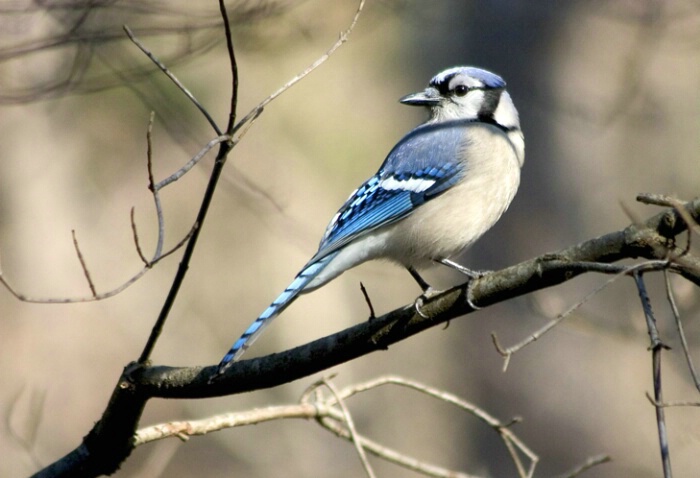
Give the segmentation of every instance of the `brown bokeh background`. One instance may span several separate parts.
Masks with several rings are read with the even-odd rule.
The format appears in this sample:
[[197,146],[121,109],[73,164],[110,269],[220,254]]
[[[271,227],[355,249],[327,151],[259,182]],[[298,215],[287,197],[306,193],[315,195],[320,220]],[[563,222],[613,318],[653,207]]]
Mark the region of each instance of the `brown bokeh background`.
[[[527,150],[520,192],[501,222],[459,260],[473,268],[495,269],[620,228],[657,210],[634,203],[635,194],[645,191],[696,197],[700,180],[700,4],[691,0],[580,2],[371,0],[350,40],[326,64],[270,105],[231,155],[186,280],[152,360],[161,365],[213,365],[250,322],[270,303],[314,252],[325,225],[352,189],[374,172],[394,143],[425,116],[398,103],[399,96],[422,89],[433,74],[457,63],[480,66],[501,73],[521,114]],[[155,110],[154,165],[158,179],[173,173],[214,136],[201,116],[159,74],[139,83],[86,94],[17,102],[22,90],[65,74],[71,59],[70,47],[5,62],[0,70],[0,89],[5,100],[0,109],[0,254],[3,274],[18,290],[35,297],[71,297],[89,294],[70,236],[73,228],[99,291],[118,286],[142,267],[132,241],[128,210],[134,205],[143,247],[152,249],[157,227],[147,186],[145,133],[150,109]],[[644,319],[632,280],[622,279],[599,294],[546,337],[514,356],[506,374],[488,335],[494,330],[506,345],[518,341],[585,296],[608,278],[592,276],[479,312],[333,370],[339,387],[391,372],[455,393],[502,419],[524,418],[514,429],[541,458],[536,476],[555,476],[602,452],[614,459],[585,476],[650,478],[661,474],[654,410],[644,395],[652,389],[650,356]],[[75,447],[99,417],[123,366],[139,355],[179,262],[175,253],[122,294],[103,302],[67,305],[27,304],[0,290],[0,476],[25,476]],[[354,448],[310,422],[287,421],[225,431],[183,442],[171,439],[138,448],[117,476],[363,477]],[[349,402],[359,431],[417,458],[481,476],[516,476],[513,466],[493,431],[448,405],[402,390],[385,388]],[[241,115],[323,53],[347,26],[357,3],[309,1],[289,5],[233,27],[239,62]],[[358,282],[365,284],[379,314],[411,302],[419,292],[409,275],[397,267],[375,262],[357,268],[291,306],[248,354],[252,356],[281,350],[340,330],[368,317]],[[230,82],[226,53],[216,28],[209,29],[212,45],[185,56],[171,68],[223,126],[226,119]],[[294,402],[316,376],[273,389],[214,400],[149,401],[142,425]],[[168,246],[175,244],[190,228],[211,167],[211,156],[163,193]],[[648,280],[663,339],[674,348],[664,354],[664,389],[667,400],[697,400],[658,277]],[[680,477],[697,475],[700,421],[693,407],[666,410],[674,470]],[[148,37],[146,32],[158,22],[185,22],[179,17],[137,15],[134,4],[92,19],[104,29],[119,32],[123,22],[140,29],[142,40],[157,54],[183,48],[182,35]],[[104,85],[123,65],[145,61],[132,44],[94,43],[88,80]],[[65,18],[40,12],[3,19],[5,45],[58,29]],[[690,343],[696,353],[700,337],[697,289],[674,280]],[[372,458],[378,476],[407,477],[418,475]],[[437,267],[426,276],[443,288],[463,279]]]

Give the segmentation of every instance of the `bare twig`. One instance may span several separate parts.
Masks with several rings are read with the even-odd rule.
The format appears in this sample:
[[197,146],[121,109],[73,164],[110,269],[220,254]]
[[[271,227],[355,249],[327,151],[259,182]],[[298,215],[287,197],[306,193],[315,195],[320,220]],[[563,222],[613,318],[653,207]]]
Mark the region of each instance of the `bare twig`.
[[80,250],[76,234],[74,229],[70,232],[72,233],[73,243],[79,261],[85,277],[87,281],[93,297],[94,299],[97,295],[96,290],[85,261],[83,256]]
[[363,283],[361,281],[360,283],[360,288],[363,295],[368,306],[370,314],[369,319],[370,320],[372,320],[376,318],[375,312],[370,298],[366,289]]
[[[185,442],[192,436],[202,435],[230,428],[259,424],[268,421],[288,419],[313,419],[318,421],[326,428],[334,432],[335,434],[351,441],[352,438],[346,428],[339,425],[345,421],[342,412],[332,406],[327,405],[322,399],[312,400],[302,400],[299,404],[269,407],[242,412],[229,413],[198,420],[170,422],[146,427],[136,432],[134,442],[136,446],[171,437],[176,437]],[[357,435],[358,440],[364,449],[379,457],[431,477],[444,478],[476,478],[465,474],[428,464],[402,454],[376,443],[363,436]],[[314,390],[318,390],[318,386],[314,385]]]
[[673,208],[681,217],[689,228],[693,230],[696,234],[700,235],[700,225],[689,213],[684,203],[678,199],[674,197],[666,195],[649,193],[641,193],[637,195],[636,199],[642,203],[647,204]]
[[152,166],[152,126],[155,114],[151,113],[147,131],[147,164],[149,187],[152,193],[154,200],[158,225],[158,236],[157,243],[152,260],[147,260],[140,245],[134,214],[133,207],[130,213],[130,220],[135,246],[138,254],[145,267],[130,278],[115,288],[105,292],[97,292],[77,242],[75,231],[72,231],[74,245],[84,274],[90,287],[91,295],[87,296],[53,298],[49,297],[33,297],[18,291],[0,274],[0,282],[18,301],[31,303],[61,304],[90,302],[107,299],[119,294],[136,282],[151,268],[158,262],[184,246],[198,228],[198,221],[194,224],[188,233],[170,250],[163,252],[165,229],[163,212],[159,192],[164,187],[178,179],[198,162],[208,152],[217,144],[227,141],[228,136],[222,136],[211,141],[184,166],[170,177],[154,185]]
[[[183,256],[167,296],[138,361],[141,365],[147,362],[160,335],[166,320],[173,305],[188,269],[191,258],[197,243],[200,231],[205,219],[229,152],[237,143],[240,139],[240,134],[238,139],[220,142],[220,146],[196,219],[197,226],[187,242]],[[233,128],[232,127],[230,137],[250,120],[254,120],[260,113],[263,107],[292,85],[319,65],[346,40],[349,29],[334,46],[317,65],[312,65],[313,68],[289,83],[269,97]],[[233,87],[230,120],[235,118],[238,81],[237,76],[237,69],[230,29],[226,21],[225,30],[226,39],[229,50],[233,79]],[[350,29],[354,27],[365,0],[361,0],[358,10],[351,24]],[[223,16],[227,16],[224,2],[220,1],[219,5]],[[210,121],[220,137],[223,135],[212,121]],[[196,101],[183,87],[182,89],[192,100]],[[173,76],[169,75],[173,81],[177,80]],[[160,68],[167,74],[165,67]],[[198,108],[203,109],[197,102]],[[147,50],[141,49],[148,54]]]
[[223,21],[225,32],[225,36],[231,71],[232,91],[229,112],[229,118],[226,130],[227,134],[231,135],[234,127],[237,113],[236,109],[238,96],[238,88],[239,78],[235,53],[235,49],[233,43],[233,39],[228,14],[224,0],[219,0],[219,9]]
[[35,297],[27,295],[16,290],[4,277],[0,270],[0,283],[18,300],[22,302],[42,304],[63,304],[93,302],[107,299],[118,295],[136,282],[148,272],[150,268],[182,247],[197,229],[198,226],[196,222],[186,236],[170,249],[164,253],[156,260],[150,262],[148,266],[144,267],[129,279],[121,284],[117,287],[108,291],[99,293],[95,295],[74,297],[55,298],[49,297]]
[[[268,104],[306,76],[328,60],[335,51],[346,42],[350,34],[355,27],[363,10],[365,4],[365,0],[360,0],[358,7],[348,29],[341,33],[338,40],[333,44],[329,50],[301,72],[286,83],[276,91],[267,97],[247,114],[235,127],[231,132],[232,136],[236,134],[246,123],[255,119]],[[237,143],[247,130],[243,130],[233,141]]]
[[[134,442],[136,446],[169,437],[176,437],[185,441],[192,436],[206,434],[228,428],[251,425],[273,420],[294,418],[314,419],[325,428],[337,435],[352,442],[358,447],[388,461],[427,476],[439,478],[477,478],[475,476],[435,466],[398,452],[375,442],[361,435],[354,428],[351,417],[343,402],[353,396],[383,385],[393,384],[408,387],[457,406],[473,414],[493,427],[500,435],[505,436],[508,447],[515,446],[534,461],[527,473],[520,464],[521,476],[531,477],[537,457],[525,447],[508,428],[520,419],[514,419],[507,423],[502,423],[477,407],[446,392],[432,388],[420,383],[395,376],[384,376],[339,390],[329,387],[329,377],[311,385],[302,395],[298,405],[277,406],[243,412],[223,414],[204,419],[184,422],[172,422],[151,426],[140,430],[135,434]],[[320,392],[320,386],[327,386],[332,394],[325,398]]]
[[652,193],[639,193],[636,197],[636,201],[649,205],[653,205],[667,207],[673,207],[669,200],[669,196],[660,194]]
[[226,142],[230,140],[230,136],[226,135],[222,135],[211,140],[193,157],[183,166],[174,173],[154,185],[154,190],[158,191],[179,179],[190,170],[210,151],[216,146]]
[[217,135],[221,136],[223,134],[214,120],[208,112],[194,96],[160,60],[137,39],[131,30],[126,24],[123,28],[130,40],[171,80],[200,111],[204,116],[215,131]]
[[33,297],[20,292],[14,289],[12,285],[2,276],[0,276],[0,283],[18,300],[22,302],[48,304],[62,304],[90,302],[107,299],[120,293],[137,281],[148,271],[148,268],[143,268],[136,274],[116,288],[106,292],[95,295],[66,298],[38,297]]
[[682,346],[691,375],[697,390],[700,391],[700,381],[691,355],[678,308],[673,293],[668,272],[664,270],[664,280],[667,299],[670,305]]
[[574,478],[580,475],[595,466],[605,463],[609,462],[612,460],[610,456],[606,455],[598,455],[589,458],[584,463],[570,471],[562,475],[561,474],[561,478]]
[[[233,147],[231,141],[219,142],[220,146],[204,193],[199,208],[191,235],[186,242],[183,254],[167,295],[138,360],[138,364],[144,364],[148,362],[158,340],[187,273],[199,236],[210,206],[229,153]],[[237,67],[232,49],[231,31],[226,21],[225,36],[231,52],[230,60],[233,62],[232,71],[237,72]],[[206,111],[185,89],[181,88],[194,102],[207,118],[217,133],[221,137],[222,133]],[[237,91],[232,92],[233,101],[231,105],[230,117],[235,117]],[[222,15],[226,17],[226,6],[222,0],[219,4]],[[236,90],[238,83],[235,77],[233,81],[234,90]]]
[[542,327],[520,342],[507,348],[503,348],[500,343],[496,334],[492,333],[491,335],[494,346],[499,354],[504,357],[503,372],[507,370],[512,355],[527,346],[536,341],[552,329],[593,297],[623,276],[632,274],[638,271],[644,271],[666,269],[669,265],[669,261],[647,261],[631,266],[621,266],[612,264],[589,262],[582,262],[570,264],[573,270],[578,269],[591,272],[611,273],[615,275],[590,292],[575,304]]
[[[165,233],[165,229],[164,216],[159,191],[155,184],[153,172],[153,163],[152,130],[155,114],[152,110],[151,112],[147,129],[147,169],[149,185],[149,189],[152,193],[155,205],[158,228],[158,234],[156,247],[151,261],[147,261],[147,264],[154,262],[160,257],[164,245]],[[143,256],[139,250],[139,254],[142,258]]]
[[[497,432],[509,451],[520,476],[529,478],[533,476],[536,465],[539,459],[537,455],[528,448],[509,428],[513,423],[518,423],[520,419],[516,418],[507,423],[503,423],[476,406],[452,394],[425,385],[419,382],[396,376],[384,376],[371,381],[345,388],[340,393],[341,397],[348,398],[356,394],[381,386],[391,384],[409,388],[446,402],[468,412],[487,424]],[[525,455],[530,461],[530,465],[526,468],[520,459],[519,452]]]
[[260,408],[245,412],[227,413],[199,420],[181,421],[168,422],[143,428],[137,431],[134,436],[134,445],[139,446],[154,441],[172,437],[176,437],[183,441],[187,441],[189,437],[203,435],[224,429],[257,424],[269,421],[294,418],[313,419],[327,412],[322,405],[316,405],[308,403]]
[[150,263],[145,257],[143,253],[140,245],[138,233],[134,215],[135,211],[135,207],[132,207],[130,213],[130,218],[134,243],[138,254],[140,258],[146,267],[150,267]]
[[346,406],[342,397],[340,397],[338,392],[334,385],[328,378],[324,377],[319,383],[328,388],[340,407],[342,412],[343,419],[359,457],[361,461],[366,473],[369,478],[375,478],[375,475],[366,455],[363,447],[360,441],[359,436],[355,428],[354,422],[350,413]]
[[[435,478],[481,478],[474,475],[464,473],[436,466],[398,452],[388,447],[382,445],[362,435],[359,440],[364,449],[376,456],[407,469],[423,475]],[[345,427],[340,425],[341,421],[337,417],[324,418],[317,420],[319,424],[339,437],[347,440],[351,440],[350,434]]]
[[700,407],[700,402],[696,401],[681,401],[661,402],[657,401],[646,391],[646,396],[650,403],[656,407],[686,407],[690,406],[695,407]]
[[[635,280],[646,321],[651,343],[653,380],[654,386],[654,401],[657,403],[663,403],[663,399],[661,377],[661,353],[662,349],[667,348],[662,342],[659,336],[655,318],[652,310],[650,301],[643,278],[641,273],[635,272],[633,276]],[[672,478],[669,446],[664,408],[662,407],[655,407],[657,419],[657,424],[663,472],[665,478]]]
[[191,228],[185,236],[176,244],[170,249],[160,255],[157,260],[150,262],[151,266],[167,257],[175,252],[185,245],[187,242],[199,228],[199,225],[196,221]]

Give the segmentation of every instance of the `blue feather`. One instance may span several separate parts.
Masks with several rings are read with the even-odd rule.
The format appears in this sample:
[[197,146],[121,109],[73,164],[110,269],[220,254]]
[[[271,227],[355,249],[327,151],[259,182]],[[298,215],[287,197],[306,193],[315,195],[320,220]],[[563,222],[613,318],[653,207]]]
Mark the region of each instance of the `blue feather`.
[[294,280],[276,300],[255,320],[234,344],[229,351],[223,358],[218,366],[217,376],[224,372],[226,368],[246,351],[269,324],[289,305],[311,280],[318,275],[335,256],[335,254],[331,254],[318,261],[311,262],[298,274]]

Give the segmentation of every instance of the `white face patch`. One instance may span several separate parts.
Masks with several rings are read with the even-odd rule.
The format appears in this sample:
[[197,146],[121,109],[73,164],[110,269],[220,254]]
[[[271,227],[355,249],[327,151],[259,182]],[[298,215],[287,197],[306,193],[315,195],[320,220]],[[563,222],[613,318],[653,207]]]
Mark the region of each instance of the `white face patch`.
[[459,119],[476,119],[484,101],[484,91],[480,90],[473,90],[463,97],[452,97],[438,108],[433,110],[436,115],[434,120],[441,121]]
[[419,193],[424,191],[432,186],[436,181],[432,179],[418,178],[412,178],[404,180],[398,180],[392,176],[384,180],[379,183],[379,186],[387,190],[404,190]]
[[501,95],[499,103],[493,115],[494,120],[500,125],[508,129],[519,128],[519,119],[517,111],[509,94],[504,90]]

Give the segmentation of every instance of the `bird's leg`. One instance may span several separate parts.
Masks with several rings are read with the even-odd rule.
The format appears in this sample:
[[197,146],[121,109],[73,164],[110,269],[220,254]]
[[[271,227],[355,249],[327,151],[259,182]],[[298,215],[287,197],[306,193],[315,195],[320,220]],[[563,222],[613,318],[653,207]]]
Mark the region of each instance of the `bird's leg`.
[[472,291],[475,279],[478,279],[493,271],[483,270],[472,270],[446,258],[442,258],[435,261],[452,268],[469,277],[469,281],[467,287],[467,304],[474,310],[478,310],[481,308],[474,304],[472,299],[473,295]]
[[482,277],[493,271],[485,270],[473,270],[459,264],[451,260],[445,258],[441,258],[434,261],[449,267],[467,276],[471,279],[477,279]]
[[413,278],[418,284],[424,294],[432,292],[433,288],[428,284],[412,266],[408,266],[407,269]]
[[422,294],[415,300],[414,305],[416,311],[420,316],[424,318],[429,318],[420,310],[426,300],[430,299],[429,298],[442,292],[443,291],[438,291],[428,284],[412,266],[408,266],[407,270],[418,284],[422,291]]

